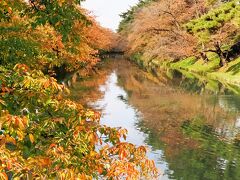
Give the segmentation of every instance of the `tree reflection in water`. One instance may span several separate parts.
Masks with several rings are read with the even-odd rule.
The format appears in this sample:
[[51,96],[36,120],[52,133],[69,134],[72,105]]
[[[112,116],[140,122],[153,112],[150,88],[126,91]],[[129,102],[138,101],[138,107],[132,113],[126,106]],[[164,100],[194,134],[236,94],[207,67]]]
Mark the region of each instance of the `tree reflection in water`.
[[165,172],[170,179],[240,179],[240,148],[240,129],[240,97],[232,94],[232,92],[239,93],[239,88],[208,79],[201,75],[187,73],[183,71],[177,72],[172,70],[158,71],[158,76],[154,76],[139,69],[134,65],[127,61],[118,59],[109,61],[104,66],[97,71],[102,76],[94,75],[88,80],[78,82],[75,86],[73,99],[86,99],[86,97],[92,97],[96,98],[88,101],[96,101],[101,98],[104,92],[99,90],[99,86],[105,84],[108,76],[114,72],[117,76],[117,85],[123,88],[127,93],[127,98],[118,96],[118,100],[130,105],[140,112],[140,116],[138,115],[135,127],[146,134],[145,143],[151,146],[153,150],[162,150],[163,154],[159,162],[168,162],[168,170]]

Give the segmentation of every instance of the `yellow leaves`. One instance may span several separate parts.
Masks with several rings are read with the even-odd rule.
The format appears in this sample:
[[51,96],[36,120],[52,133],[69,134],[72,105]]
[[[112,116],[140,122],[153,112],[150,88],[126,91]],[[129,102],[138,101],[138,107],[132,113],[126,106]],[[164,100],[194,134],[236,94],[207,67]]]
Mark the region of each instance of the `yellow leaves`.
[[1,5],[6,6],[9,4],[4,0],[1,0],[0,3]]
[[18,136],[18,140],[21,141],[24,139],[25,135],[25,133],[23,131],[19,130],[16,131]]
[[109,178],[114,177],[121,177],[124,175],[130,179],[140,179],[140,176],[139,167],[142,171],[141,175],[142,175],[147,178],[150,174],[152,178],[152,179],[157,178],[158,174],[158,172],[156,168],[153,160],[148,160],[146,156],[146,148],[143,146],[137,147],[132,144],[125,142],[121,142],[119,143],[118,143],[114,146],[99,152],[104,153],[108,152],[107,155],[110,156],[119,156],[119,158],[112,160],[109,159],[111,163],[110,164],[110,168],[108,169],[108,173],[107,175]]
[[5,101],[1,99],[0,100],[0,104],[5,105],[6,105]]
[[6,140],[5,142],[5,136],[4,135],[0,135],[0,149],[1,147],[1,146],[5,145]]
[[93,178],[89,175],[81,173],[80,176],[79,174],[77,180],[92,180]]
[[94,116],[94,111],[89,110],[85,113],[86,117],[90,118]]
[[41,79],[43,80],[39,83],[41,83],[43,89],[47,89],[49,88],[54,91],[61,91],[63,90],[63,86],[58,84],[56,80],[57,79],[55,79],[51,77],[48,79],[43,78],[45,79]]
[[127,129],[121,129],[117,132],[119,132],[119,136],[124,138],[124,140],[126,140],[126,136],[128,132]]
[[122,177],[124,176],[128,178],[128,179],[135,180],[140,179],[140,174],[138,170],[136,165],[133,163],[125,161],[118,161],[116,160],[111,164],[110,169],[108,169],[107,177],[110,179],[116,177]]
[[96,133],[90,133],[88,136],[88,141],[92,144],[90,145],[95,145],[98,141],[98,137]]
[[100,113],[92,110],[87,110],[84,115],[85,115],[87,121],[85,122],[89,124],[89,125],[91,124],[93,126],[97,126],[95,125],[99,124],[100,119],[101,115]]
[[32,144],[34,143],[34,136],[31,134],[29,134],[29,138]]
[[155,166],[155,164],[153,160],[146,159],[144,163],[143,162],[144,166],[145,166],[149,168],[154,168]]
[[16,145],[16,140],[12,137],[8,135],[6,135],[5,139],[5,143],[8,143]]
[[90,153],[90,157],[95,157],[97,154],[97,152],[95,151],[91,151]]
[[19,84],[15,84],[15,87],[19,86],[19,85],[24,88],[31,90],[34,90],[32,91],[33,93],[35,89],[35,92],[41,92],[43,93],[50,90],[52,93],[56,93],[60,92],[64,90],[64,86],[57,83],[57,80],[52,77],[46,77],[39,71],[31,71],[33,72],[29,72],[27,76],[26,74],[24,77],[24,80],[20,83]]
[[24,74],[28,72],[29,71],[29,67],[27,65],[23,64],[17,64],[14,66],[14,70],[21,73],[25,73]]
[[27,76],[25,77],[24,78],[24,79],[22,83],[23,87],[25,88],[29,88],[33,85],[34,81],[31,77]]
[[85,130],[85,127],[83,126],[77,126],[75,129],[75,131],[73,133],[74,138],[77,138],[79,134],[80,132],[81,134],[81,131]]
[[11,13],[13,12],[11,7],[8,7],[7,10],[9,14],[13,14]]
[[66,0],[58,0],[59,6],[61,7],[65,1]]

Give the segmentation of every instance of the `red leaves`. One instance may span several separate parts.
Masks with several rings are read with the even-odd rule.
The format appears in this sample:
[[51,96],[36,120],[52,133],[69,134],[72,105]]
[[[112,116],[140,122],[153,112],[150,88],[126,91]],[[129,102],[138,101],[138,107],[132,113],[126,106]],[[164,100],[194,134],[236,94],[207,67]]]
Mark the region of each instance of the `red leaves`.
[[55,144],[50,144],[49,148],[52,148],[58,146]]

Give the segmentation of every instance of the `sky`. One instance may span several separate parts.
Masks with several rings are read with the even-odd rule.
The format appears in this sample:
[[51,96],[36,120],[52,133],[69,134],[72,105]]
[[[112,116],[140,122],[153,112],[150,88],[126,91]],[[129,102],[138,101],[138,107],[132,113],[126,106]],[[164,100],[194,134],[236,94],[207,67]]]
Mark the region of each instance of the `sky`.
[[137,0],[87,0],[84,2],[82,2],[82,6],[87,9],[91,11],[96,17],[97,21],[104,27],[111,28],[109,29],[116,30],[118,27],[118,25],[121,19],[119,16],[122,12],[124,12],[132,6],[136,4],[139,1]]

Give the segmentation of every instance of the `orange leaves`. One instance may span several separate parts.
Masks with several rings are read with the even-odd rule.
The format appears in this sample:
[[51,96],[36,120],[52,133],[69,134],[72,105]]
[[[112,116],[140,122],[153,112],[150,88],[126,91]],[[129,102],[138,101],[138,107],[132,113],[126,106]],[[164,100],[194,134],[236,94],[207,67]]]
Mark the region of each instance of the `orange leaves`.
[[121,160],[123,160],[128,157],[126,156],[129,156],[129,152],[124,149],[120,149],[119,152],[120,161]]
[[58,3],[61,8],[62,4],[66,1],[64,0],[58,0]]
[[99,49],[108,50],[109,50],[113,47],[113,43],[112,45],[114,39],[117,35],[108,29],[102,27],[92,18],[91,17],[92,24],[91,26],[87,28],[86,33],[85,31],[87,38],[88,42],[91,43],[92,47]]
[[200,9],[204,9],[204,0],[200,0],[195,3],[189,3],[188,1],[180,0],[167,0],[165,1],[154,1],[150,3],[147,6],[141,7],[138,11],[132,10],[135,11],[134,15],[129,15],[134,20],[125,25],[124,29],[121,33],[126,38],[127,44],[125,49],[128,51],[129,55],[140,54],[146,63],[151,63],[150,59],[151,60],[161,61],[170,60],[177,60],[185,57],[194,55],[195,52],[198,45],[197,40],[195,37],[189,34],[184,30],[183,25],[185,23],[192,18],[199,15],[201,13]]
[[91,145],[95,145],[98,141],[98,135],[95,133],[90,133],[88,136],[88,141],[89,141]]
[[27,65],[23,64],[17,64],[14,66],[14,70],[15,70],[20,73],[22,74],[26,74],[29,70],[29,67]]
[[[6,87],[3,86],[1,89],[1,95],[4,95],[5,93],[9,93],[13,91],[13,89]],[[0,103],[3,104],[4,104],[4,101],[2,100],[0,100]]]
[[43,167],[47,167],[51,165],[52,162],[50,158],[44,157],[38,157],[37,159],[36,157],[34,161],[39,165]]
[[4,172],[0,172],[0,179],[3,180],[8,180],[8,177],[6,173]]
[[140,179],[140,174],[137,168],[134,163],[127,162],[121,161],[114,161],[109,170],[108,169],[107,177],[109,178],[120,177],[124,177],[125,179],[134,180]]
[[[129,179],[140,179],[140,176],[143,176],[147,178],[149,174],[151,174],[151,178],[154,178],[153,179],[158,177],[158,170],[157,170],[153,161],[146,158],[146,149],[144,146],[136,147],[132,144],[123,142],[121,142],[112,147],[107,147],[100,153],[105,153],[105,155],[107,151],[108,156],[118,156],[118,158],[114,159],[109,159],[110,165],[107,169],[108,172],[107,175],[109,178],[114,177],[125,177]],[[139,172],[139,167],[143,171]]]
[[78,137],[79,133],[81,133],[82,130],[85,130],[85,127],[83,126],[77,126],[76,128],[75,126],[75,131],[73,133],[73,137],[76,139]]
[[51,77],[48,79],[42,79],[42,85],[44,89],[50,89],[56,91],[54,92],[62,91],[64,89],[63,85],[58,84],[56,79],[55,79]]
[[16,140],[12,137],[8,135],[5,136],[3,135],[0,136],[0,147],[3,148],[1,146],[3,146],[7,144],[16,145]]
[[31,134],[29,134],[29,138],[32,144],[34,143],[34,136]]
[[101,114],[102,113],[91,110],[87,110],[85,113],[86,120],[89,122],[92,122],[99,123]]
[[64,150],[62,146],[58,146],[57,144],[51,144],[49,147],[49,149],[53,150],[55,154],[56,153],[59,154],[64,152]]
[[53,162],[55,161],[59,161],[59,160],[65,163],[68,163],[70,158],[71,158],[67,149],[66,150],[63,146],[56,144],[55,145],[54,143],[50,145],[48,150],[47,151],[46,155],[47,153],[47,155],[52,157],[54,158]]
[[126,139],[127,133],[128,133],[127,129],[121,129],[117,132],[119,133],[118,137],[123,137],[125,141]]
[[4,141],[5,139],[5,143],[13,144],[16,145],[16,140],[12,137],[8,135],[6,135]]
[[28,121],[27,117],[24,117],[14,116],[7,114],[9,115],[2,116],[1,118],[4,122],[3,121],[3,125],[6,125],[13,128],[18,128],[20,130],[24,130],[28,125]]
[[28,119],[26,117],[20,118],[16,116],[14,117],[12,117],[14,122],[14,124],[16,127],[20,127],[18,128],[22,130],[25,129],[27,127],[28,123]]

